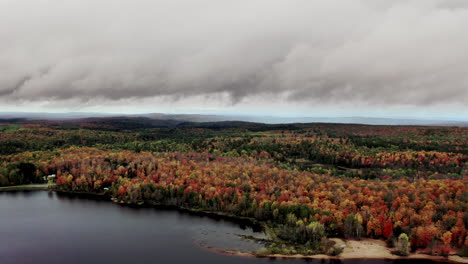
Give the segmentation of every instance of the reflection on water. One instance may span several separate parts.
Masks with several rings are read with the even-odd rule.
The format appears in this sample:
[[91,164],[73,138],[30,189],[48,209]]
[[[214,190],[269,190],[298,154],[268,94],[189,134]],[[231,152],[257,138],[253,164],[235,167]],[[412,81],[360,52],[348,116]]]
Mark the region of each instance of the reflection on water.
[[345,261],[335,260],[285,259],[263,258],[259,259],[221,255],[202,248],[198,245],[205,245],[243,250],[256,249],[262,246],[251,241],[238,238],[238,234],[261,236],[261,228],[246,221],[234,221],[228,218],[165,208],[136,208],[114,204],[103,198],[92,196],[71,195],[42,191],[18,192],[0,192],[0,264],[17,263],[145,263],[203,263],[207,264],[276,263],[280,264],[291,263],[336,263],[353,264],[362,263],[366,264],[399,263],[433,263],[428,261],[349,260]]

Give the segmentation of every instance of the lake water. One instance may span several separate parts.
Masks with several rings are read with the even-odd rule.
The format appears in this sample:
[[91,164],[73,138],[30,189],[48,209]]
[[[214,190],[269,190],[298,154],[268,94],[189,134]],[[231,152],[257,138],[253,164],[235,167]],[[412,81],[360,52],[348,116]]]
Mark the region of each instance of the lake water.
[[266,259],[260,259],[221,255],[205,249],[202,245],[222,247],[233,249],[254,249],[262,246],[250,241],[239,238],[237,234],[262,236],[261,230],[247,223],[171,209],[135,208],[115,204],[108,201],[42,191],[33,191],[29,192],[0,192],[0,264],[19,263],[65,263],[69,264],[76,263],[98,264],[109,263],[178,263],[229,264],[272,263],[278,264],[295,263],[335,263],[352,264],[363,263],[367,264],[400,263],[435,263],[428,261],[390,261],[362,260],[338,261]]

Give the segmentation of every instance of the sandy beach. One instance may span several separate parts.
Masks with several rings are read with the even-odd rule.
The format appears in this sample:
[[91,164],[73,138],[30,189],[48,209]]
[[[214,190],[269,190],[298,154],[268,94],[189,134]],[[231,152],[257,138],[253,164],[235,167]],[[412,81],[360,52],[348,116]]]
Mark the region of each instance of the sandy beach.
[[211,247],[207,248],[219,253],[224,254],[247,257],[257,257],[280,258],[290,258],[313,259],[416,259],[429,259],[442,262],[455,263],[468,263],[468,258],[464,258],[454,255],[448,256],[450,257],[435,256],[419,253],[410,254],[409,256],[405,257],[392,254],[392,249],[385,246],[385,241],[372,239],[354,240],[349,240],[345,241],[337,238],[330,239],[336,242],[336,246],[343,247],[344,251],[338,256],[330,256],[322,254],[308,256],[299,254],[293,255],[272,254],[259,256],[253,253],[222,249]]

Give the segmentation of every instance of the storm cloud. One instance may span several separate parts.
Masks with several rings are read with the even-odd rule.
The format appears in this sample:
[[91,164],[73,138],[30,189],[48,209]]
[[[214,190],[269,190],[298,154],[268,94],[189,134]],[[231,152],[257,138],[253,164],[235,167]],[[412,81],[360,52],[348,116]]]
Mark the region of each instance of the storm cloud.
[[181,1],[177,0],[130,1],[114,0],[0,0],[0,99],[7,102],[76,99],[79,103],[97,98],[110,101],[132,98],[137,101],[143,98],[168,96],[174,99],[225,94],[234,104],[252,96],[276,96],[291,101],[304,101],[318,103],[361,102],[380,105],[401,105],[468,104],[468,1],[462,0],[302,0],[250,0],[246,1],[218,0]]

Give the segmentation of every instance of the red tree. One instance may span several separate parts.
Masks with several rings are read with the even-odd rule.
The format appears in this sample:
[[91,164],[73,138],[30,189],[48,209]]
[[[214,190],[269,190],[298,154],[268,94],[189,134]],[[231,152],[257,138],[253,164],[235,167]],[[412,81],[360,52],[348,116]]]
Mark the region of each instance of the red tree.
[[387,220],[384,225],[383,234],[384,237],[387,238],[391,236],[393,232],[393,222],[392,224],[391,220]]

